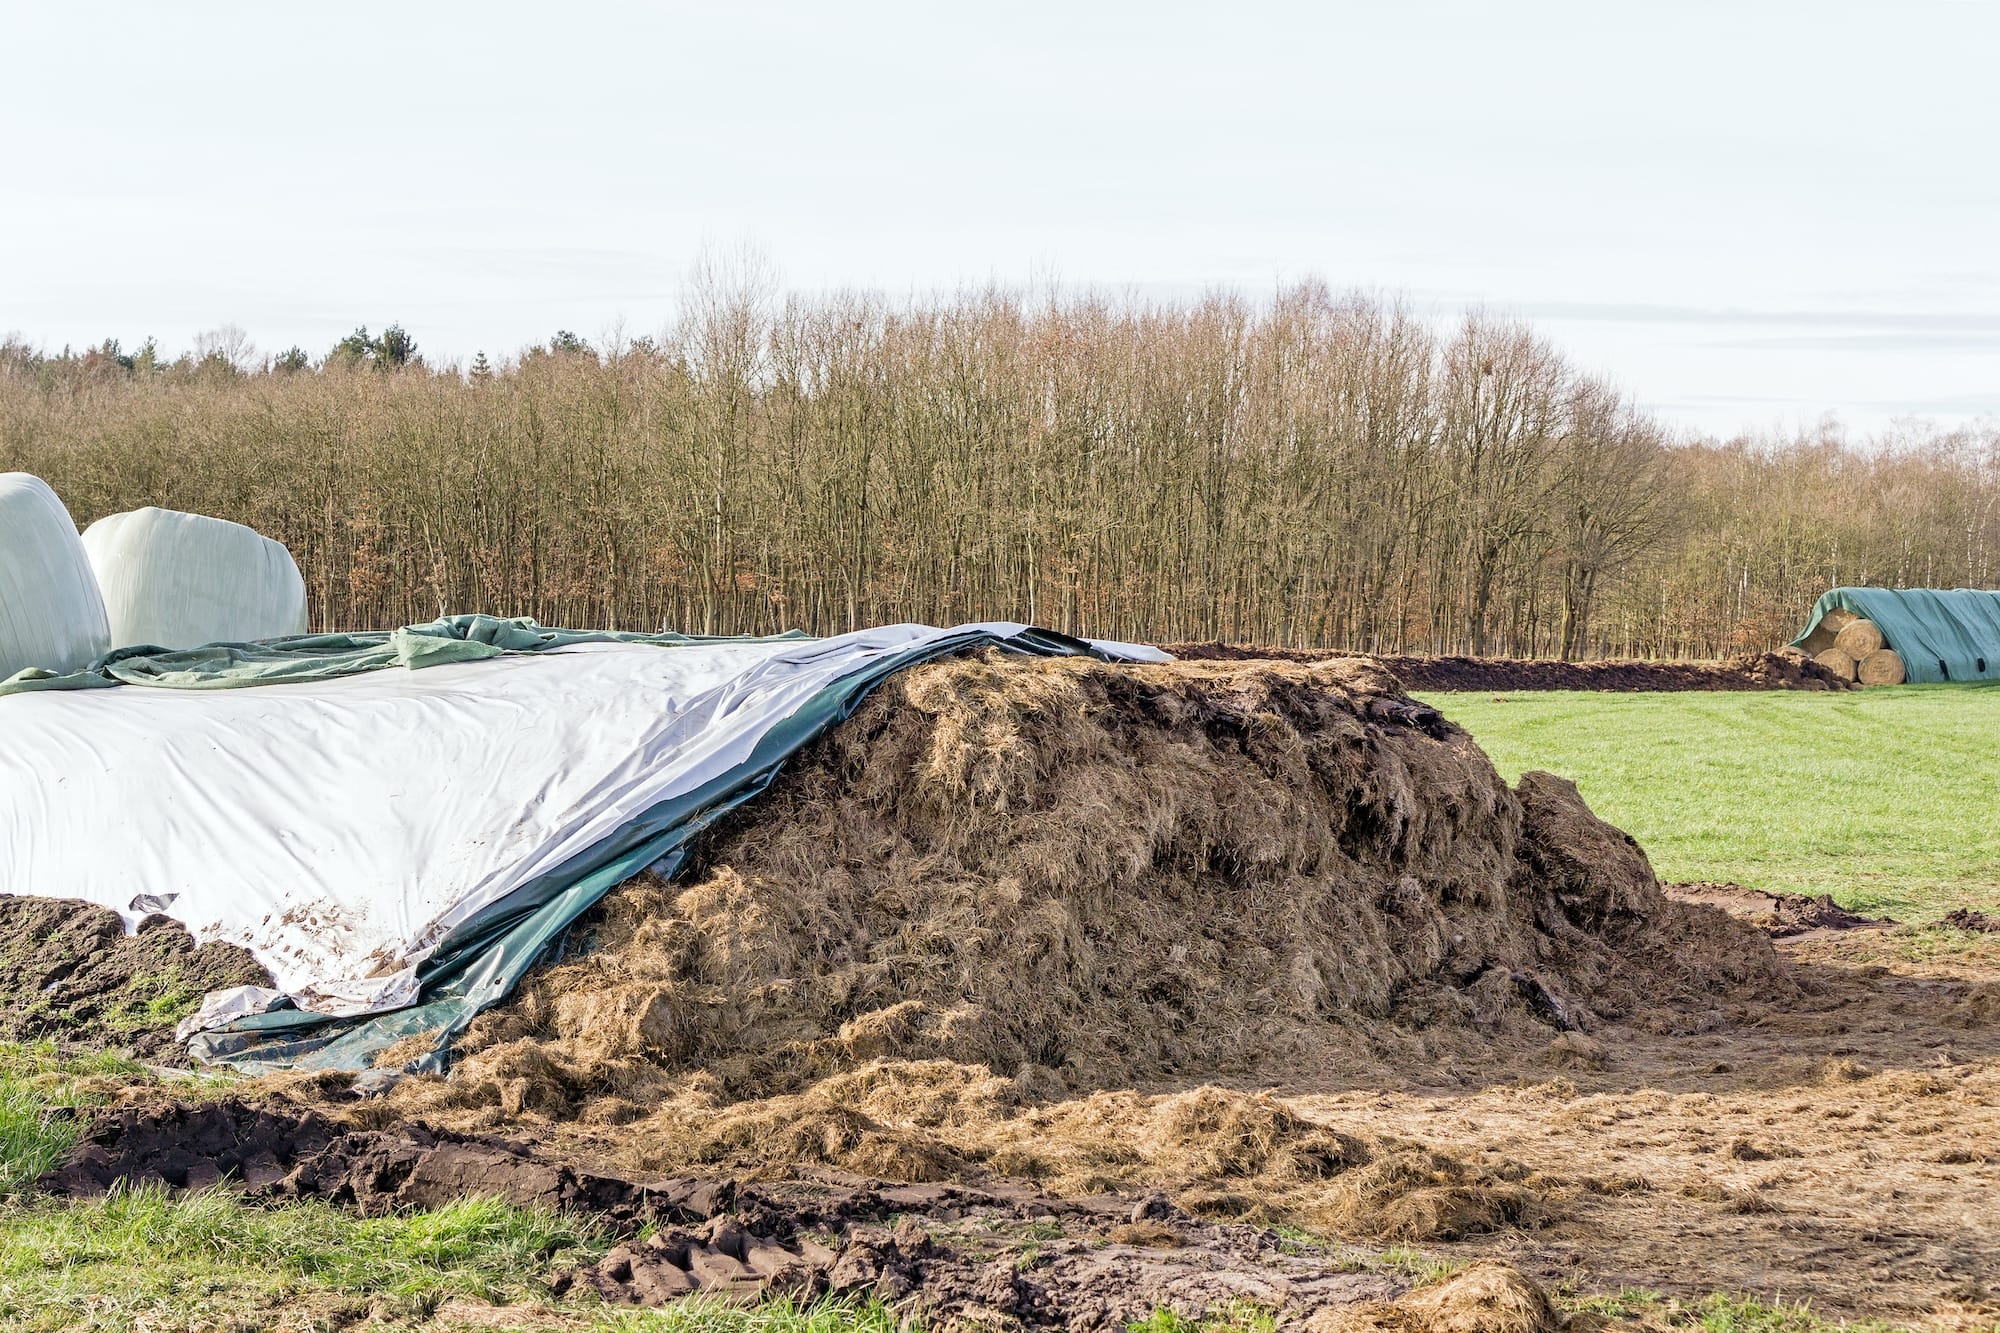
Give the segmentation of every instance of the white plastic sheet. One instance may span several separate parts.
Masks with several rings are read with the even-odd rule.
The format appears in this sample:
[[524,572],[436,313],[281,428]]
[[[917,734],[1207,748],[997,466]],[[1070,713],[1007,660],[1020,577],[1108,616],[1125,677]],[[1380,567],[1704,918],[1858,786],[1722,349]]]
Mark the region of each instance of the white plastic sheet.
[[100,518],[81,537],[102,594],[112,647],[148,645],[181,650],[219,642],[241,642],[304,633],[307,628],[306,592],[300,573],[287,548],[243,525],[199,515],[150,507]]
[[[250,949],[304,1009],[353,1014],[408,1004],[415,998],[414,967],[451,927],[631,824],[643,811],[746,763],[758,738],[826,687],[882,659],[952,632],[903,624],[825,639],[672,647],[595,643],[544,654],[238,690],[188,691],[134,687],[0,699],[0,885],[43,896],[84,898],[132,915],[151,907],[184,922],[200,940],[223,939]],[[981,626],[1012,635],[1021,625]]]
[[32,667],[63,674],[78,669],[109,650],[106,612],[74,523],[62,502],[43,481],[25,473],[0,473],[0,680]]

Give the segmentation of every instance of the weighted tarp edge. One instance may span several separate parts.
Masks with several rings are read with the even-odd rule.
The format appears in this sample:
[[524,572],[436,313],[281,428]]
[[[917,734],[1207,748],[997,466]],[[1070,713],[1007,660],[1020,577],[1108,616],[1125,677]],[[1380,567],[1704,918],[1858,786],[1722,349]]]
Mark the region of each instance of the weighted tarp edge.
[[678,870],[693,839],[720,817],[766,789],[790,757],[853,712],[877,685],[913,665],[989,645],[1041,656],[1107,656],[1088,642],[1049,630],[1029,628],[1008,637],[979,630],[936,640],[877,661],[822,690],[760,737],[747,761],[702,786],[651,808],[617,834],[481,911],[451,931],[418,969],[419,1001],[414,1006],[366,1016],[338,1018],[288,1008],[249,1016],[189,1038],[188,1049],[198,1059],[252,1073],[297,1069],[361,1071],[370,1068],[382,1049],[416,1034],[435,1033],[430,1050],[409,1064],[414,1071],[439,1072],[448,1063],[450,1042],[482,1011],[505,998],[570,924],[615,886],[657,862],[668,875]]

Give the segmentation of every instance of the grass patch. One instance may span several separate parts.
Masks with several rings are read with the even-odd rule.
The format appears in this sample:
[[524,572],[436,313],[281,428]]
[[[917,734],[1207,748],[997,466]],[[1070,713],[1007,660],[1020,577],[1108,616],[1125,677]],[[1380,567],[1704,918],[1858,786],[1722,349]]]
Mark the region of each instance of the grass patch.
[[244,1205],[220,1189],[174,1196],[155,1190],[119,1191],[93,1203],[18,1203],[0,1210],[0,1328],[27,1330],[193,1326],[248,1312],[341,1307],[343,1298],[362,1298],[375,1316],[422,1318],[451,1296],[504,1303],[543,1297],[550,1268],[595,1252],[599,1244],[585,1225],[561,1215],[477,1199],[408,1215],[363,1219],[324,1204],[304,1203],[269,1209]]
[[857,1301],[831,1298],[800,1304],[785,1298],[747,1307],[696,1296],[661,1310],[599,1314],[590,1327],[624,1333],[921,1333],[921,1324],[907,1324],[879,1300]]
[[26,1044],[0,1043],[0,1197],[14,1194],[60,1162],[74,1144],[79,1131],[76,1110],[103,1101],[102,1079],[131,1080],[149,1077],[143,1067],[121,1056],[105,1053],[62,1056],[51,1043]]
[[1663,879],[1726,880],[1769,891],[1828,893],[1848,908],[1924,925],[1959,905],[1991,910],[2000,900],[2000,821],[1993,818],[1993,796],[2000,784],[2000,686],[1934,685],[1831,694],[1796,692],[1601,694],[1584,692],[1454,693],[1427,695],[1427,700],[1472,733],[1510,782],[1526,769],[1544,769],[1574,780],[1597,814],[1638,837]]
[[588,1224],[555,1214],[476,1199],[409,1215],[366,1219],[317,1202],[267,1208],[245,1204],[223,1189],[173,1196],[157,1190],[116,1191],[102,1200],[73,1203],[22,1194],[22,1188],[63,1159],[79,1133],[76,1111],[104,1099],[118,1085],[152,1077],[139,1065],[111,1054],[65,1055],[50,1045],[0,1045],[0,1193],[10,1197],[0,1205],[0,1330],[265,1327],[254,1312],[322,1311],[334,1325],[367,1314],[422,1318],[448,1297],[509,1302],[546,1296],[546,1276],[560,1264],[596,1253],[603,1244]]
[[1127,1333],[1273,1333],[1277,1326],[1275,1316],[1267,1309],[1246,1301],[1237,1301],[1196,1318],[1184,1315],[1170,1309],[1158,1309],[1143,1319],[1126,1324]]
[[1430,1286],[1442,1281],[1466,1266],[1465,1261],[1436,1258],[1410,1246],[1394,1246],[1382,1252],[1379,1262],[1404,1275],[1417,1287]]
[[1762,1300],[1748,1296],[1716,1293],[1689,1303],[1665,1298],[1654,1292],[1630,1289],[1611,1296],[1596,1296],[1562,1300],[1561,1305],[1569,1313],[1594,1315],[1648,1329],[1687,1330],[1700,1333],[1892,1333],[1900,1326],[1874,1321],[1848,1322],[1821,1317],[1804,1304]]

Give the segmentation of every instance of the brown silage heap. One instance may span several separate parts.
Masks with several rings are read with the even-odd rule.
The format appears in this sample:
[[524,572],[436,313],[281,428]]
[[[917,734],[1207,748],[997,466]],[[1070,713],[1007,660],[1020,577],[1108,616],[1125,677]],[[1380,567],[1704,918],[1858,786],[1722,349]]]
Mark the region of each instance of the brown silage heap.
[[[1787,986],[1769,943],[1716,911],[1666,900],[1638,846],[1592,816],[1569,783],[1532,773],[1510,790],[1467,734],[1403,695],[1394,677],[1370,661],[1181,663],[1142,667],[992,654],[923,666],[893,679],[708,841],[700,870],[676,884],[638,879],[607,898],[563,961],[536,971],[513,1003],[482,1018],[462,1043],[450,1081],[408,1080],[383,1109],[477,1129],[542,1118],[632,1169],[810,1161],[906,1180],[989,1174],[1033,1176],[1061,1190],[1192,1183],[1332,1181],[1371,1152],[1265,1097],[1196,1083],[1331,1088],[1382,1079],[1454,1086],[1515,1055],[1591,1045],[1578,1035],[1663,998]],[[1457,1164],[1418,1157],[1396,1167],[1448,1192],[1469,1180]],[[1360,1171],[1314,1206],[1337,1220],[1369,1186]]]

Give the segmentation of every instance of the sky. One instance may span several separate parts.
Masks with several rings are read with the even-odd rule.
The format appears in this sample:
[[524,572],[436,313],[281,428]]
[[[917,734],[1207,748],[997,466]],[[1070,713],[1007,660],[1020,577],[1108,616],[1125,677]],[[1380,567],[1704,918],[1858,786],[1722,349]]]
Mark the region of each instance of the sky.
[[0,2],[0,329],[49,348],[155,337],[171,352],[221,324],[238,324],[265,353],[298,343],[319,354],[354,326],[401,322],[432,361],[503,355],[566,328],[590,338],[662,329],[702,255],[754,248],[792,291],[868,288],[897,298],[990,284],[1063,284],[1171,300],[1226,286],[1258,297],[1303,277],[1400,296],[1441,320],[1473,307],[1528,317],[1574,360],[1689,432],[1781,431],[1834,416],[1860,434],[1915,417],[1951,424],[2000,414],[2000,0],[1274,3],[590,3],[36,3]]

